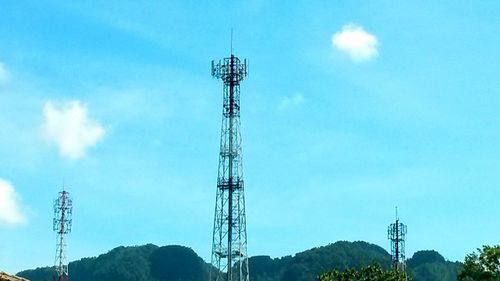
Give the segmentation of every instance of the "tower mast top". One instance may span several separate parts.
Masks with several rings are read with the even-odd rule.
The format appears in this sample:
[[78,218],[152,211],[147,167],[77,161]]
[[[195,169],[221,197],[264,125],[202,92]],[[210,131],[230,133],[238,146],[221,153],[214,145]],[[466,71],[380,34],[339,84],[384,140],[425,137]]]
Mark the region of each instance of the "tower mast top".
[[232,57],[233,54],[233,28],[231,28],[231,48],[230,51]]

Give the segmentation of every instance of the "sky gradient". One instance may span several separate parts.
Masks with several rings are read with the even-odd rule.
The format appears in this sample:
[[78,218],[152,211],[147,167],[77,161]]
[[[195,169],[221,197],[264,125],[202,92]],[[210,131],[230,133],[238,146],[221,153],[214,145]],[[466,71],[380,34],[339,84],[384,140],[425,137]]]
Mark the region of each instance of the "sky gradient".
[[222,83],[210,77],[210,61],[230,55],[230,31],[233,27],[235,55],[249,60],[249,76],[241,85],[241,112],[249,255],[265,254],[278,257],[341,240],[363,240],[388,248],[387,227],[394,219],[394,208],[397,204],[401,220],[408,225],[407,256],[424,249],[435,249],[451,260],[460,260],[483,244],[499,244],[500,122],[500,24],[497,14],[500,4],[493,1],[368,1],[231,1],[95,1],[5,0],[0,13],[0,270],[11,272],[54,264],[56,235],[52,231],[52,202],[64,184],[74,199],[73,232],[69,237],[68,260],[98,255],[120,245],[175,244],[190,246],[206,260],[210,257],[216,185],[222,102]]

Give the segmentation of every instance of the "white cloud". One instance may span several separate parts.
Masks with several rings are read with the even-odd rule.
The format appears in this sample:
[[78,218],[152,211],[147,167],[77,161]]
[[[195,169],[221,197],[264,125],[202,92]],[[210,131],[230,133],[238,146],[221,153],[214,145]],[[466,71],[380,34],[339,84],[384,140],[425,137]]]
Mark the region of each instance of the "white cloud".
[[10,225],[16,225],[24,224],[28,221],[25,216],[21,211],[16,193],[11,183],[0,178],[0,222]]
[[369,60],[374,57],[378,55],[378,41],[376,36],[365,31],[362,26],[351,24],[343,26],[341,31],[335,33],[332,37],[332,42],[333,46],[339,50],[348,54],[353,61],[357,62],[361,62]]
[[285,111],[297,106],[303,103],[304,102],[304,98],[302,94],[298,93],[295,94],[291,96],[288,96],[283,98],[278,106],[278,110],[281,111]]
[[0,85],[6,83],[10,80],[10,75],[7,69],[3,63],[1,61],[0,63]]
[[79,159],[85,156],[86,149],[93,146],[104,137],[105,131],[103,127],[96,121],[89,118],[87,111],[87,106],[78,101],[73,101],[58,107],[53,104],[49,101],[44,105],[43,112],[43,129],[45,137],[50,143],[54,143],[58,146],[60,155],[73,160]]

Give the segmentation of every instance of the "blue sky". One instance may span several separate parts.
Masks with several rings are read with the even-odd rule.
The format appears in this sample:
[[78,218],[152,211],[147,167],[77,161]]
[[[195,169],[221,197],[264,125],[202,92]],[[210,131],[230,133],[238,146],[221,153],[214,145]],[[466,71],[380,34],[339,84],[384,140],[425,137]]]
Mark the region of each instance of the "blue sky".
[[210,77],[210,61],[230,54],[230,31],[233,27],[235,54],[250,61],[249,77],[242,85],[242,130],[248,230],[250,255],[266,254],[276,257],[341,240],[364,240],[388,248],[386,229],[394,217],[394,206],[399,206],[400,217],[408,226],[407,256],[420,249],[435,249],[451,260],[463,260],[464,256],[484,244],[499,244],[500,120],[500,58],[497,54],[500,43],[499,3],[492,1],[306,1],[148,1],[3,1],[0,11],[0,241],[0,269],[9,272],[54,264],[55,238],[52,228],[52,202],[64,183],[74,199],[73,232],[69,237],[68,255],[70,260],[97,255],[119,245],[159,244],[180,244],[190,246],[207,261],[210,256],[222,105],[222,84]]

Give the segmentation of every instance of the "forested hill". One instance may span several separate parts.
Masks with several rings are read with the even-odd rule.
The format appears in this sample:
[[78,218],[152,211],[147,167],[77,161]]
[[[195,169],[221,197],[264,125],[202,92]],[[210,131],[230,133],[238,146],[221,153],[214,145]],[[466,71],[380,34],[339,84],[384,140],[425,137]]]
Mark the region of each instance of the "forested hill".
[[[124,247],[118,247],[108,252],[97,257],[83,259],[69,263],[69,270],[72,281],[147,281],[180,280],[205,281],[208,274],[208,266],[194,251],[189,248],[181,246],[169,246],[159,247],[152,244],[142,246]],[[48,267],[34,269],[18,272],[18,276],[26,278],[32,281],[53,281],[53,270]]]
[[[192,249],[181,246],[169,246],[159,247],[155,245],[150,244],[142,246],[119,247],[97,257],[87,258],[69,263],[69,270],[72,281],[168,281],[172,280],[199,281],[208,281],[209,264],[205,263]],[[332,269],[356,268],[375,263],[385,268],[389,267],[390,261],[390,256],[384,249],[378,246],[364,242],[351,242],[341,241],[325,246],[311,249],[289,256],[273,259],[268,256],[259,256],[251,257],[249,261],[251,281],[305,281],[315,280],[319,274]],[[419,251],[408,262],[408,266],[414,281],[424,281],[437,280],[441,281],[456,280],[457,271],[461,264],[447,261],[435,251]],[[52,268],[46,267],[20,272],[16,275],[35,281],[52,281]]]

